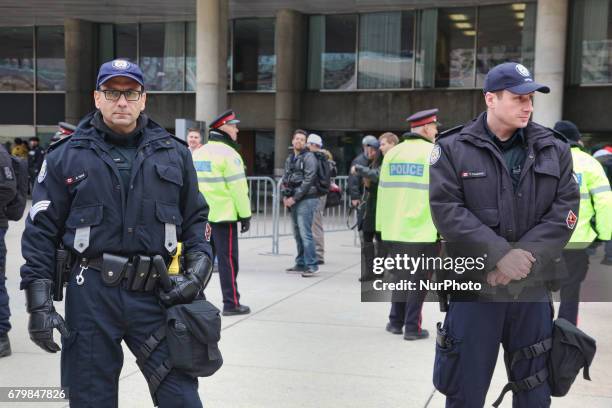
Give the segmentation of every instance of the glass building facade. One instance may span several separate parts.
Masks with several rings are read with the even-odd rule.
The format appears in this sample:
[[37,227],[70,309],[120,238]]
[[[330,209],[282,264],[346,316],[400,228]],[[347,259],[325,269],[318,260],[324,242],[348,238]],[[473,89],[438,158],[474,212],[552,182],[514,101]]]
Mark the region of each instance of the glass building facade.
[[501,61],[518,61],[532,69],[534,59],[536,3],[512,3],[489,6],[414,10],[344,15],[331,15],[309,16],[308,88],[312,90],[330,90],[442,88],[481,88],[485,73]]

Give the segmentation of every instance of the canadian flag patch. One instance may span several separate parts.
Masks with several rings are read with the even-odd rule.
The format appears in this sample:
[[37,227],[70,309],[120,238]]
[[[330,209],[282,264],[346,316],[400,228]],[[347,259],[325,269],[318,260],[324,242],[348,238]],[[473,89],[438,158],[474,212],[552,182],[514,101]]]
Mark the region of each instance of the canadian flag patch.
[[568,227],[568,228],[573,230],[575,226],[577,221],[577,217],[575,213],[571,210],[570,210],[566,218],[566,223]]

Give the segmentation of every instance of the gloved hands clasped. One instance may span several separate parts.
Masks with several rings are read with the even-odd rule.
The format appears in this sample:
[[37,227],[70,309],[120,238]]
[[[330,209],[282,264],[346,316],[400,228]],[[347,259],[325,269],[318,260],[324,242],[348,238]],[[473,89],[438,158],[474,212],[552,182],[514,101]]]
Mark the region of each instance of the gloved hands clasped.
[[184,254],[185,271],[183,274],[173,275],[169,276],[163,258],[156,256],[153,260],[154,265],[160,274],[161,287],[158,293],[160,300],[167,306],[191,303],[202,290],[207,286],[212,274],[212,264],[210,259],[205,253],[199,252]]
[[29,284],[25,291],[27,311],[30,314],[28,326],[28,330],[32,341],[44,350],[51,353],[54,353],[62,349],[54,342],[53,335],[53,329],[56,327],[63,337],[68,337],[70,333],[62,316],[57,313],[53,307],[52,294],[53,281],[46,279],[36,280]]

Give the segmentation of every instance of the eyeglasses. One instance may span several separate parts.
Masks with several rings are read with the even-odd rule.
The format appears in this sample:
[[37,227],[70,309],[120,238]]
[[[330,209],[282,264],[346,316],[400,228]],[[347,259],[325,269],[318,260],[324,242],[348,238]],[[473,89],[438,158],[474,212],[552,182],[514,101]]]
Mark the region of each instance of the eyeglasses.
[[104,94],[106,100],[115,102],[120,99],[121,95],[125,96],[127,101],[138,101],[143,93],[142,91],[132,90],[125,90],[123,91],[110,89],[112,90],[97,90]]

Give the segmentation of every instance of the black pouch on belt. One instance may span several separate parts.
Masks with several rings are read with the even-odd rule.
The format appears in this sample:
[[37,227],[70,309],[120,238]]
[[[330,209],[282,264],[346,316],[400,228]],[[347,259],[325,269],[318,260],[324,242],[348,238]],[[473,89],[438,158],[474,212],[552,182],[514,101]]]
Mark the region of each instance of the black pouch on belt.
[[106,286],[114,286],[118,285],[122,278],[129,260],[128,258],[111,254],[104,253],[103,256],[101,274],[103,282]]
[[131,279],[131,286],[128,286],[129,290],[134,291],[143,291],[148,278],[151,265],[151,258],[147,256],[141,256],[143,255],[134,257],[134,270],[133,279]]

